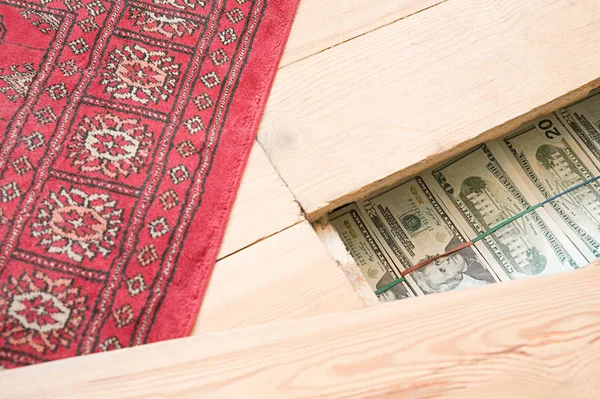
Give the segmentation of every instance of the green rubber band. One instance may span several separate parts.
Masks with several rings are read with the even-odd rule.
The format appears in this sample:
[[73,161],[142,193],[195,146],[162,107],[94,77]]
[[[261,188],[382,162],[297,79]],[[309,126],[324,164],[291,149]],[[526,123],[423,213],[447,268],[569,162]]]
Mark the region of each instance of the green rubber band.
[[544,204],[540,203],[526,209],[519,213],[503,221],[497,225],[488,230],[474,238],[472,241],[474,243],[481,240],[489,235],[490,235],[509,224],[518,219],[540,207]]
[[[529,207],[521,212],[507,219],[471,240],[471,245],[483,239],[516,220],[533,211],[565,195],[584,186],[596,181],[600,180],[600,175],[583,182],[549,198],[542,202]],[[392,288],[405,280],[403,276],[389,284],[375,291],[375,294],[378,295]]]
[[375,291],[375,294],[378,295],[390,289],[404,281],[406,280],[402,277],[398,279]]
[[[546,203],[544,202],[529,207],[521,212],[507,219],[495,226],[474,238],[471,242],[474,243],[481,240],[489,235],[493,234],[500,229],[529,213],[542,206]],[[406,280],[402,277],[375,291],[375,295],[379,295]]]

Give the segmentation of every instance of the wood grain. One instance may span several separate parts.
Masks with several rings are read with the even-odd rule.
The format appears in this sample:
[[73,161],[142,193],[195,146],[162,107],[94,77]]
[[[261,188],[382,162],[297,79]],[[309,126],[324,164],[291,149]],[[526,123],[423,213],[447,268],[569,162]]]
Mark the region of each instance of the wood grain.
[[311,220],[336,207],[364,195],[365,191],[376,189],[414,173],[477,143],[505,133],[523,122],[583,96],[591,89],[599,85],[600,57],[598,42],[600,35],[600,3],[596,0],[561,1],[532,0],[477,1],[451,0],[281,69],[277,77],[258,137],[280,174]]
[[218,259],[222,258],[304,220],[298,205],[273,167],[261,147],[256,142],[250,155],[247,167],[243,176],[234,206],[232,210],[219,254]]
[[287,320],[364,307],[365,303],[358,297],[340,269],[331,258],[313,230],[307,222],[303,222],[217,262],[210,281],[207,292],[196,323],[194,334],[212,331],[221,331],[279,320]]
[[211,334],[141,347],[59,361],[0,373],[1,396],[7,399],[68,398],[236,398],[339,398],[358,397],[381,398],[544,398],[594,398],[600,395],[600,297],[600,267],[590,267],[580,271],[407,300],[366,309],[332,314],[295,321],[270,324],[218,334]]
[[284,67],[299,60],[388,24],[416,13],[446,0],[302,0],[300,4],[288,42],[279,67]]

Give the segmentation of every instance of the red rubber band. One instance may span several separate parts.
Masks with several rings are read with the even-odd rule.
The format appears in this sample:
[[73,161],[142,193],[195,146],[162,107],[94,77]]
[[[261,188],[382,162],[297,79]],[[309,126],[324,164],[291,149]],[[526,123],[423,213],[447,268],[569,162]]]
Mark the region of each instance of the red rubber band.
[[423,267],[440,258],[445,257],[451,254],[459,251],[472,245],[473,245],[473,241],[468,241],[441,254],[436,255],[421,262],[403,271],[400,275],[404,277],[409,274],[422,267]]

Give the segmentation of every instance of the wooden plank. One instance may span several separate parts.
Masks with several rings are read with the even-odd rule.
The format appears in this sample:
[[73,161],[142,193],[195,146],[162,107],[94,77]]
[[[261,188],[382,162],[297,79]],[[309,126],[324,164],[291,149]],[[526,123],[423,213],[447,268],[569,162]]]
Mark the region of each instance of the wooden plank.
[[451,0],[281,69],[277,77],[263,121],[259,139],[282,177],[311,220],[331,209],[431,165],[474,144],[507,132],[523,122],[585,95],[592,88],[600,85],[600,54],[597,43],[600,32],[600,3],[596,0],[563,1],[527,0],[485,1]]
[[330,255],[338,265],[352,286],[359,298],[368,306],[375,306],[380,304],[379,300],[350,253],[349,253],[339,235],[333,226],[328,221],[325,217],[312,223],[313,228]]
[[306,0],[301,0],[288,42],[280,64],[282,67],[373,30],[416,13],[422,10],[447,0]]
[[304,220],[298,205],[273,167],[261,147],[256,142],[250,155],[247,167],[244,173],[237,196],[225,233],[218,260],[226,256]]
[[365,303],[361,301],[337,265],[331,258],[313,230],[307,222],[303,222],[217,262],[196,324],[194,334],[211,331],[220,331],[278,320],[287,320],[364,307]]
[[591,398],[600,396],[600,356],[600,290],[600,267],[590,267],[580,271],[401,301],[371,308],[237,330],[65,360],[0,373],[0,384],[3,398],[36,399],[40,397],[81,398],[236,398],[339,398],[358,397],[381,398]]

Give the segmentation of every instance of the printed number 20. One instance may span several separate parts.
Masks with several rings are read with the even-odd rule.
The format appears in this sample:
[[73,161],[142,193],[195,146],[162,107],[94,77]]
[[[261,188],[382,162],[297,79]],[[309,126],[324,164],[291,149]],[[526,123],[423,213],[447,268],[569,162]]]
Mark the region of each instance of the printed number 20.
[[556,127],[553,127],[553,125],[552,121],[548,119],[543,119],[545,120],[542,120],[537,124],[540,129],[544,131],[544,136],[550,140],[552,140],[557,137],[561,136],[561,134]]

